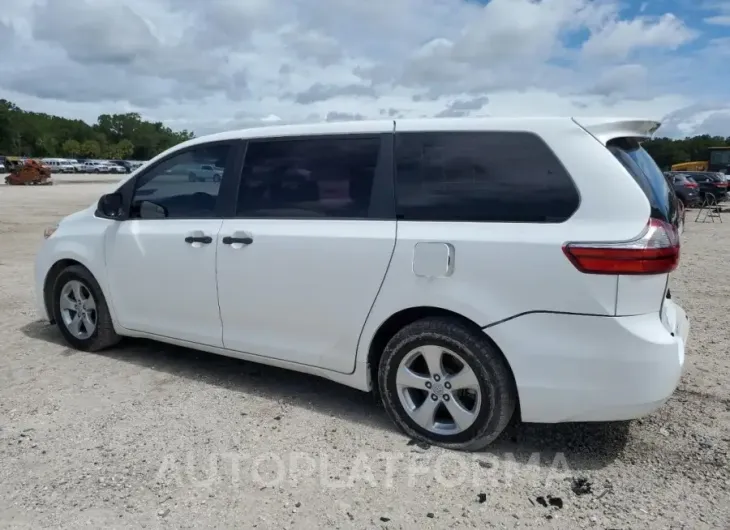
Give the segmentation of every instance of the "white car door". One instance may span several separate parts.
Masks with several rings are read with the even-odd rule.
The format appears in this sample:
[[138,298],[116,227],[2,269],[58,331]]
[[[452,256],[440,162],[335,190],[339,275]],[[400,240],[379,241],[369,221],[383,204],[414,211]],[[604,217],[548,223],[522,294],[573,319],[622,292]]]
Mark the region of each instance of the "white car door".
[[[353,372],[359,336],[385,276],[395,243],[396,223],[392,208],[392,187],[390,165],[392,154],[392,137],[375,131],[371,134],[250,141],[248,146],[239,191],[236,219],[224,219],[218,242],[218,282],[224,344],[227,349],[348,373]],[[392,131],[392,121],[382,124],[382,131]],[[371,200],[371,196],[385,196],[385,201]],[[383,192],[383,186],[390,186],[390,194]]]
[[111,299],[121,325],[130,330],[174,338],[205,345],[222,346],[222,332],[216,285],[216,243],[221,224],[219,193],[220,182],[189,182],[186,168],[191,162],[202,163],[216,162],[225,165],[233,150],[231,142],[199,145],[173,154],[139,175],[131,203],[130,219],[118,223],[115,230],[110,231],[106,243],[106,253]]

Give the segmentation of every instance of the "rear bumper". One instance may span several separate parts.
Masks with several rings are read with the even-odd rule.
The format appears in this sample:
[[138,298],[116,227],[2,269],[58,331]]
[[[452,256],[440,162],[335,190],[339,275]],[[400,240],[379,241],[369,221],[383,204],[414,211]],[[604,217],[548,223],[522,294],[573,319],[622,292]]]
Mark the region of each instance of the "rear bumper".
[[503,351],[514,373],[519,395],[522,420],[526,422],[553,423],[575,421],[608,421],[633,419],[648,414],[661,406],[674,392],[682,375],[689,324],[684,311],[671,300],[666,300],[663,320],[656,314],[616,317],[585,316],[535,313],[522,316],[485,330]]

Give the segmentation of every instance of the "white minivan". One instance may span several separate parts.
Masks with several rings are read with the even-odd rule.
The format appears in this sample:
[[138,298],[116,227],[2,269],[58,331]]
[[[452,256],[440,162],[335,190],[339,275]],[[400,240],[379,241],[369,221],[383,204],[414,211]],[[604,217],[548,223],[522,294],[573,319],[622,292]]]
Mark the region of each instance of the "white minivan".
[[73,163],[69,160],[56,158],[46,158],[41,160],[42,164],[49,168],[52,173],[73,173],[75,170]]
[[[477,450],[495,440],[516,413],[523,422],[605,421],[636,418],[659,408],[674,392],[682,373],[689,323],[684,311],[672,301],[668,284],[680,258],[676,199],[660,170],[640,144],[658,128],[658,122],[638,119],[567,118],[395,120],[270,127],[223,133],[189,140],[160,154],[93,205],[49,228],[34,265],[38,308],[74,348],[93,352],[115,345],[123,337],[142,337],[313,374],[377,394],[397,427],[415,439],[453,449]],[[187,169],[195,164],[224,168],[221,180],[189,180]]]

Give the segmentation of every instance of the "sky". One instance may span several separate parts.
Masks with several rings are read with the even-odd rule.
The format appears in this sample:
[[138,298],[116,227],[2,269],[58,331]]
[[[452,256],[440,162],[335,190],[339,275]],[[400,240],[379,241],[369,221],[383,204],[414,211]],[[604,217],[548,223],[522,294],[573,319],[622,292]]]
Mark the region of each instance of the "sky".
[[272,124],[356,119],[461,116],[629,116],[662,120],[659,136],[681,137],[706,133],[730,137],[730,0],[65,0],[5,0],[0,9],[0,98],[11,100],[22,108],[95,122],[100,113],[135,112],[176,129],[191,129],[197,134]]

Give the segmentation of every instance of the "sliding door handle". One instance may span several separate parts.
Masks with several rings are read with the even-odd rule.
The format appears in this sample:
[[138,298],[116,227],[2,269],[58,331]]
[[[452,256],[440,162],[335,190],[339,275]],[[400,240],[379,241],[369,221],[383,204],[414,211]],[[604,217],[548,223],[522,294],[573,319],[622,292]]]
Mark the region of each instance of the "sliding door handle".
[[245,245],[249,245],[253,243],[253,238],[248,236],[242,237],[238,237],[226,236],[222,238],[222,243],[228,245],[232,244],[237,243]]

